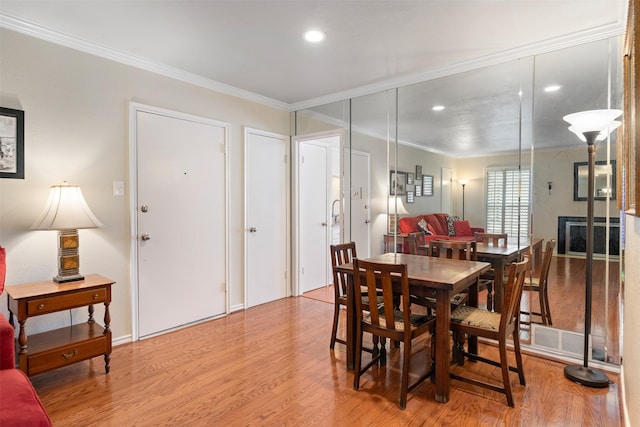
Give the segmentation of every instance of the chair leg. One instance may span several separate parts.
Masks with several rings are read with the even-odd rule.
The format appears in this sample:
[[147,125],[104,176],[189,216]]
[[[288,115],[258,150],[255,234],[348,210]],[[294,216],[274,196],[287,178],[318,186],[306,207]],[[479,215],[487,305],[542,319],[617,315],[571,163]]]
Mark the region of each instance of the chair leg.
[[402,368],[402,374],[400,394],[399,405],[398,405],[400,409],[406,409],[406,404],[408,391],[409,371],[409,367],[411,352],[411,340],[409,340],[404,342],[404,346],[403,350],[404,354]]
[[464,366],[464,347],[465,335],[464,333],[454,332],[453,335],[453,345],[452,358],[455,363],[460,366]]
[[508,406],[514,407],[514,404],[509,377],[509,370],[507,354],[506,343],[500,342],[499,349],[504,389],[506,395]]
[[545,309],[546,313],[547,321],[548,325],[552,325],[551,313],[550,309],[548,296],[546,292],[545,291],[544,298],[544,303],[546,310]]
[[[362,361],[362,344],[363,336],[362,329],[358,326],[356,337],[355,359],[354,374],[354,387],[353,385],[354,390],[359,390]],[[374,351],[377,349],[374,343]],[[372,352],[372,357],[374,357],[373,354]]]
[[518,371],[519,381],[522,386],[526,385],[522,360],[519,337],[519,333],[516,329],[513,334],[514,349],[516,360],[516,366]]
[[330,349],[334,349],[335,344],[337,336],[338,322],[339,320],[340,304],[336,303],[334,303],[334,311],[333,322],[331,340],[330,345]]

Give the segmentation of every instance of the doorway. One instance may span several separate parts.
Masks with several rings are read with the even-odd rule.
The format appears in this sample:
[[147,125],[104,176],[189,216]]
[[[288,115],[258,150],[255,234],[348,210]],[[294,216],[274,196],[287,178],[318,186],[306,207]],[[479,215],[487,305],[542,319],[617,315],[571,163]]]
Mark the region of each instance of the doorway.
[[290,294],[288,267],[289,263],[289,191],[289,137],[258,130],[245,128],[245,174],[246,178],[245,191],[245,306],[250,307],[286,297]]
[[136,292],[134,296],[134,339],[144,338],[186,325],[225,314],[227,310],[227,252],[226,153],[228,125],[209,119],[132,103],[131,107],[132,211],[132,266],[132,283]]

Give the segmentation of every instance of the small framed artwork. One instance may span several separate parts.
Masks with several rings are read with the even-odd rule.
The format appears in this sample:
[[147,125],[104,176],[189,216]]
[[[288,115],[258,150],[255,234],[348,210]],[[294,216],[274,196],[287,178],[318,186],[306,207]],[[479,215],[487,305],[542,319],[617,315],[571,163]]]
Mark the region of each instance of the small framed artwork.
[[399,171],[390,171],[390,195],[406,195],[406,184],[407,186],[406,177],[406,173]]
[[422,191],[423,196],[433,196],[433,176],[431,175],[423,175],[423,179],[422,180],[423,184]]
[[417,182],[418,181],[422,180],[422,166],[420,165],[416,165],[416,174],[415,178]]
[[416,184],[415,187],[415,196],[417,197],[421,197],[422,195],[422,185],[420,184],[421,185]]
[[412,172],[408,172],[407,175],[407,185],[413,185],[414,183],[414,174]]
[[0,107],[0,178],[24,179],[24,111]]
[[407,203],[414,203],[414,192],[412,191],[407,191],[406,193],[406,197]]

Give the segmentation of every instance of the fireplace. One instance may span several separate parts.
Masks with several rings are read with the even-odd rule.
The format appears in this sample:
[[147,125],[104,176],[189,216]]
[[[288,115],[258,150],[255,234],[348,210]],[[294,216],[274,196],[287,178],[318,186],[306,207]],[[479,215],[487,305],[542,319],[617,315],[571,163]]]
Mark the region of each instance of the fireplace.
[[[578,255],[584,255],[586,252],[586,217],[578,217],[560,216],[558,219],[558,229],[557,254]],[[606,240],[606,218],[602,217],[594,217],[594,256],[605,255],[607,247],[611,256],[619,256],[620,250],[620,229],[619,218],[609,218],[609,229],[610,233],[608,243]]]

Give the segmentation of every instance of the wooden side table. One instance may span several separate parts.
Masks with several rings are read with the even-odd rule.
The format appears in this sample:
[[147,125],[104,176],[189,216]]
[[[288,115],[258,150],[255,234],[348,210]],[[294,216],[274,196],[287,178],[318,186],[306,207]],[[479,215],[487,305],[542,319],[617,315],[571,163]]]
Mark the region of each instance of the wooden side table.
[[[109,304],[111,303],[111,287],[115,282],[98,274],[86,275],[84,280],[65,283],[56,283],[52,280],[6,286],[11,324],[16,328],[14,316],[19,324],[19,331],[17,352],[18,367],[28,375],[33,375],[95,357],[104,355],[106,373],[109,373],[112,348],[112,336],[110,328]],[[88,306],[88,322],[32,335],[27,339],[25,325],[28,318],[85,306]],[[94,309],[93,304],[104,303],[105,307],[104,320],[104,327],[100,326],[93,318]]]

